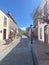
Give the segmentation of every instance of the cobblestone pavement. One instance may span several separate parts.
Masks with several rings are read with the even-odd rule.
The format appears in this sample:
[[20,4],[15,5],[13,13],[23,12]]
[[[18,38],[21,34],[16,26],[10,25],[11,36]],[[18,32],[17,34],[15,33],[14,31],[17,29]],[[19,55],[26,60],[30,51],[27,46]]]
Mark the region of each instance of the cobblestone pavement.
[[38,39],[33,39],[33,45],[32,43],[33,50],[34,50],[38,60],[39,64],[40,65],[49,65],[49,43],[47,46],[46,44],[42,42],[37,40]]

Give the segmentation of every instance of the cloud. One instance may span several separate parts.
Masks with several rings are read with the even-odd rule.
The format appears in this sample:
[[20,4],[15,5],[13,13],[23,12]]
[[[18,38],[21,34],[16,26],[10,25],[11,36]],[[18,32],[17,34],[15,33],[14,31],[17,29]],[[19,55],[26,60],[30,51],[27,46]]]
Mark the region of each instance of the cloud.
[[20,29],[22,30],[26,30],[26,28],[24,27],[22,28]]

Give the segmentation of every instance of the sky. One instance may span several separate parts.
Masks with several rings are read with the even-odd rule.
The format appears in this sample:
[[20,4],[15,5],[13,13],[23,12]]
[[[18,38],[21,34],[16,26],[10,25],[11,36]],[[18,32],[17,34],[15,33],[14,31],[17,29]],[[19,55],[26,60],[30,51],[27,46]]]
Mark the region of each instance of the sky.
[[41,0],[0,0],[0,9],[2,9],[6,14],[9,10],[11,14],[17,23],[18,27],[23,28],[24,27],[28,27],[32,24],[33,25],[32,15],[30,14],[34,13],[34,12],[41,2]]

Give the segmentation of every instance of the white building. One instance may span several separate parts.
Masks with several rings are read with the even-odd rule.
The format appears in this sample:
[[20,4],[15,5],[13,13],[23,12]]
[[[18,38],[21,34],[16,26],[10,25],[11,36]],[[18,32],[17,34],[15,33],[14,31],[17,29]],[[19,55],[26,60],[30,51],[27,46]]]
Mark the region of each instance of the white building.
[[16,34],[17,26],[14,19],[13,18],[9,13],[5,14],[1,9],[0,12],[0,40],[10,39],[9,38],[11,33],[12,38],[15,38]]
[[[34,30],[35,30],[34,32],[36,36],[38,36],[38,40],[42,41],[43,42],[49,43],[49,0],[42,0],[42,1],[40,5],[36,11],[34,16],[34,27],[35,29]],[[38,33],[38,34],[37,33]],[[37,34],[37,35],[36,34]]]
[[39,7],[39,11],[38,9],[39,13],[40,13],[38,17],[39,17],[38,22],[38,39],[41,41],[49,43],[48,42],[48,26],[47,21],[44,20],[44,18],[46,18],[49,12],[49,8],[47,7],[49,7],[49,3],[48,0],[43,0],[40,6]]

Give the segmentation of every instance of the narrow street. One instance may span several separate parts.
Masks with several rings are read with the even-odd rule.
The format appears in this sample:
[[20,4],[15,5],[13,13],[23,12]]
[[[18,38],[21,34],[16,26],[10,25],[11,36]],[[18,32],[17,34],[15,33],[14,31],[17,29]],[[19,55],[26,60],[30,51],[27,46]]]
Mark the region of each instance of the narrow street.
[[[0,60],[0,65],[35,65],[33,58],[34,58],[32,55],[31,49],[31,45],[29,39],[25,36],[23,35],[21,39],[19,44],[6,56],[1,62]],[[8,52],[8,51],[7,50],[7,52]],[[36,58],[35,57],[35,59],[36,59]],[[36,65],[37,65],[37,64],[36,63]]]

